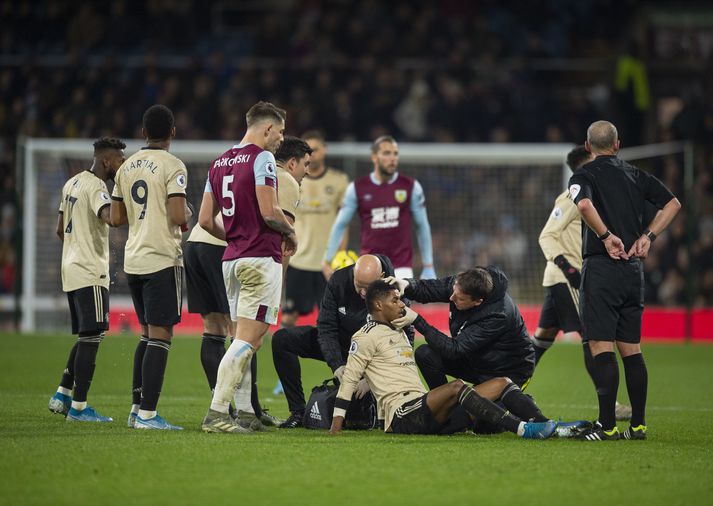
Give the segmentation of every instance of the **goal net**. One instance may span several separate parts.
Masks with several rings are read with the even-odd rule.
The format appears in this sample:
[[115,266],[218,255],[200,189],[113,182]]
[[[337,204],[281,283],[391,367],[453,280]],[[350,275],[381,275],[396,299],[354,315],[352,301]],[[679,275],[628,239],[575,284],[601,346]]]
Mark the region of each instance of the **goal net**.
[[[400,143],[400,171],[419,180],[425,191],[428,214],[432,232],[436,272],[439,276],[448,275],[475,265],[498,264],[507,274],[510,282],[509,291],[518,304],[540,304],[544,293],[541,284],[545,260],[538,244],[538,235],[550,212],[555,198],[565,187],[569,173],[563,161],[572,146],[568,144],[418,144]],[[22,331],[67,329],[69,319],[66,298],[60,287],[61,243],[55,235],[57,213],[62,186],[72,175],[91,167],[92,139],[25,139],[22,148],[24,214],[23,218]],[[208,167],[212,160],[232,144],[227,141],[174,141],[170,151],[183,160],[189,169],[188,200],[199,207]],[[123,266],[123,248],[128,230],[123,227],[110,232],[112,314],[118,311],[133,312]],[[371,172],[370,145],[366,143],[334,143],[329,145],[328,165],[344,170],[351,179]],[[635,159],[681,151],[678,145],[667,145],[661,154],[651,149],[631,153]],[[350,231],[350,247],[358,252],[359,232],[358,221],[355,216]],[[141,147],[141,141],[128,141],[126,150],[127,156]],[[420,260],[416,246],[415,273],[420,273]]]

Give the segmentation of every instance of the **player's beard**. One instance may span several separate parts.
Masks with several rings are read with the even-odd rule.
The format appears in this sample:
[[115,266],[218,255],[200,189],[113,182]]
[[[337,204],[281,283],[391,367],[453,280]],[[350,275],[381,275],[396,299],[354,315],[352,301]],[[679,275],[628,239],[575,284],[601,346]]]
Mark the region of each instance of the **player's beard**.
[[390,166],[386,164],[383,164],[379,163],[378,165],[379,171],[382,175],[391,178],[397,170],[397,165]]

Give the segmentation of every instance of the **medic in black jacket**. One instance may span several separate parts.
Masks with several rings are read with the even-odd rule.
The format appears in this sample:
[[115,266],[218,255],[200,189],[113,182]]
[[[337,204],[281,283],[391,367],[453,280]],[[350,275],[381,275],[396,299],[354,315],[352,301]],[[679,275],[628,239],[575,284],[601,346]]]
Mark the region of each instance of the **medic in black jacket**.
[[[284,389],[291,415],[281,428],[293,428],[301,426],[305,403],[301,379],[301,371],[298,357],[309,358],[326,362],[332,371],[336,379],[340,379],[345,367],[352,336],[366,323],[368,313],[363,297],[369,284],[377,279],[394,276],[394,268],[389,258],[384,255],[362,255],[356,264],[335,271],[327,284],[317,320],[317,326],[305,326],[279,329],[273,336],[272,346],[274,365]],[[356,395],[360,398],[369,391],[365,380],[361,384]],[[407,327],[406,332],[412,342],[414,333],[413,327]]]
[[415,302],[426,303],[436,302],[449,303],[449,325],[451,336],[445,335],[420,316],[412,324],[425,338],[428,343],[416,349],[415,359],[430,389],[447,383],[446,374],[477,384],[494,377],[507,377],[520,387],[525,385],[534,372],[535,354],[523,319],[517,307],[507,292],[508,282],[506,275],[496,266],[472,268],[455,276],[432,280],[397,280],[405,296]]

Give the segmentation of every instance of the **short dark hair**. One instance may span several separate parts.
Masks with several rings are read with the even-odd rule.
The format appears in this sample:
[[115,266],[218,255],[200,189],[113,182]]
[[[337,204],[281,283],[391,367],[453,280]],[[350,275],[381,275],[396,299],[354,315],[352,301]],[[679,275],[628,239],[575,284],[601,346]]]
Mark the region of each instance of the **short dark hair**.
[[148,138],[154,140],[162,140],[170,138],[173,129],[175,125],[174,115],[170,109],[163,105],[157,104],[148,108],[143,115],[143,127]]
[[365,302],[369,313],[373,312],[377,301],[382,299],[397,289],[395,286],[388,283],[382,279],[378,279],[370,283],[366,291],[365,298]]
[[117,138],[102,137],[93,142],[94,153],[95,157],[101,151],[114,149],[118,150],[122,150],[126,148],[126,144],[121,140]]
[[275,153],[275,159],[279,162],[284,163],[293,158],[300,160],[307,154],[311,154],[313,150],[310,147],[305,141],[297,137],[291,136],[284,136],[284,139]]
[[393,136],[389,135],[382,135],[373,141],[371,148],[373,154],[377,153],[381,144],[387,142],[397,144],[397,142]]
[[246,122],[248,127],[250,127],[256,123],[266,119],[280,121],[286,121],[286,110],[279,108],[270,102],[260,101],[251,107],[246,114]]
[[481,299],[485,300],[493,290],[493,280],[491,275],[484,267],[476,267],[460,273],[456,276],[456,281],[463,292],[475,300]]
[[568,154],[566,160],[567,165],[573,172],[579,169],[583,165],[588,162],[591,155],[589,151],[587,151],[583,145],[579,145],[572,149]]
[[302,136],[303,140],[307,141],[312,139],[320,141],[322,144],[326,144],[326,140],[324,135],[322,131],[318,130],[310,130],[305,132]]

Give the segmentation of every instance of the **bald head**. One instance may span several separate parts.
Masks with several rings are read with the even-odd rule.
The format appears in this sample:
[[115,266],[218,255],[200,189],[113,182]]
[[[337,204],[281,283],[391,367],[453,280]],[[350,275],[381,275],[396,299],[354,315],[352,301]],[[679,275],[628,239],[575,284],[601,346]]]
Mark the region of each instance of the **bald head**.
[[615,126],[607,121],[602,120],[594,122],[590,125],[587,131],[587,144],[590,151],[595,154],[613,154],[617,152],[619,148],[618,132]]
[[374,255],[369,255],[368,254],[359,257],[354,267],[354,284],[356,292],[364,299],[368,286],[374,281],[382,277],[384,275],[380,259]]

